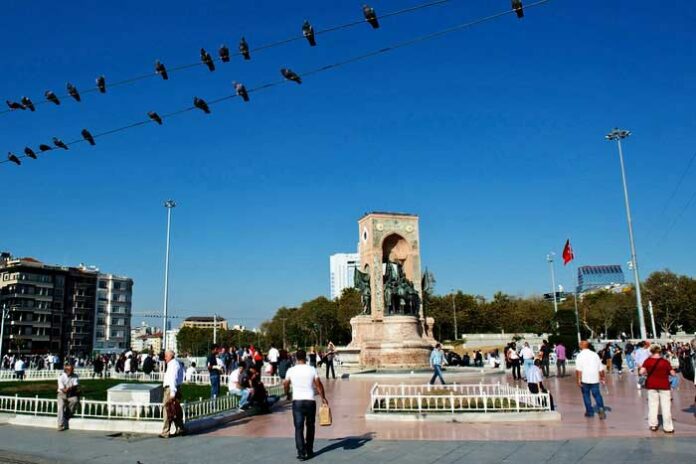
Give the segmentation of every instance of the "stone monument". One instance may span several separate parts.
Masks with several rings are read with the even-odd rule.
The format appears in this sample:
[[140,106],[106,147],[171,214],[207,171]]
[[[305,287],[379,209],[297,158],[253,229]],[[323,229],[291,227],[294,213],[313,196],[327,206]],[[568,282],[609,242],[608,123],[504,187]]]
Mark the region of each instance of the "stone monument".
[[365,215],[359,221],[359,245],[360,269],[355,271],[355,285],[362,295],[363,313],[351,319],[352,339],[347,350],[359,350],[359,365],[364,368],[404,368],[427,367],[432,346],[436,343],[431,334],[433,319],[424,317],[422,303],[422,289],[420,261],[418,216],[410,214],[373,212]]

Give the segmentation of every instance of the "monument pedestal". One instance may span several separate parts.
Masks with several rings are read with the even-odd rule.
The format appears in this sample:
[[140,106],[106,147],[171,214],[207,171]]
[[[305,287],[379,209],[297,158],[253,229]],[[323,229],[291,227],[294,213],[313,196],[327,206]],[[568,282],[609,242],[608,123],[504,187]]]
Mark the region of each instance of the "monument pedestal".
[[388,316],[381,320],[374,320],[368,315],[362,315],[351,318],[352,334],[352,340],[348,348],[358,348],[360,352],[359,358],[361,367],[380,368],[421,368],[428,367],[432,344],[424,332],[423,323],[415,316],[394,315]]

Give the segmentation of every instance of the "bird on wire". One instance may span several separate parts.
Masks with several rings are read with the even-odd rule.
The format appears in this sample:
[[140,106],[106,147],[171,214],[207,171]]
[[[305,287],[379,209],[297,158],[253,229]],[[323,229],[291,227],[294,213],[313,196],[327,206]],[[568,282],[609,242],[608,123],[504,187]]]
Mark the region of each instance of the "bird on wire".
[[165,65],[158,60],[156,60],[155,65],[155,72],[161,76],[163,80],[168,80],[168,74]]
[[102,75],[103,76],[99,76],[96,80],[97,87],[100,93],[106,93],[106,80],[104,76]]
[[247,42],[244,37],[242,37],[239,44],[239,51],[245,60],[250,60],[251,58],[250,53],[249,46]]
[[194,97],[193,103],[195,107],[201,110],[206,114],[210,114],[210,109],[206,101],[200,98],[196,97]]
[[25,147],[24,152],[26,156],[31,158],[33,159],[37,159],[37,156],[35,152],[29,147]]
[[42,152],[44,152],[52,150],[52,148],[48,145],[44,144],[40,144],[39,146],[39,150]]
[[65,150],[67,150],[69,149],[67,145],[61,140],[56,137],[53,137],[53,143],[56,147],[61,148]]
[[280,71],[283,77],[288,80],[291,81],[298,83],[296,84],[300,84],[302,83],[301,79],[299,75],[293,71],[287,68],[282,68]]
[[23,96],[21,100],[22,105],[26,108],[33,112],[35,111],[35,106],[30,98]]
[[512,0],[512,9],[515,10],[517,17],[520,18],[520,19],[524,17],[523,5],[521,0]]
[[302,32],[305,38],[307,38],[309,45],[313,47],[316,46],[315,34],[313,26],[310,24],[308,20],[305,20],[303,25],[302,28]]
[[47,100],[57,105],[60,105],[60,101],[53,91],[48,90],[45,92],[45,96]]
[[201,60],[208,68],[211,72],[215,71],[215,66],[211,55],[204,48],[200,48],[200,56]]
[[14,154],[10,152],[9,152],[7,157],[9,161],[10,161],[18,165],[21,165],[21,162],[19,158]]
[[237,95],[242,98],[244,102],[248,102],[249,100],[249,96],[247,90],[243,84],[234,82],[234,84],[236,95]]
[[229,62],[230,60],[230,51],[229,49],[225,44],[221,45],[218,51],[219,55],[220,58],[222,62]]
[[6,100],[6,103],[8,107],[12,110],[24,110],[26,109],[24,105],[18,102],[17,102]]
[[151,111],[149,112],[148,113],[148,117],[153,121],[159,125],[162,125],[163,121],[161,117],[157,112]]
[[87,129],[83,129],[81,132],[82,137],[92,146],[96,145],[96,143],[93,136],[92,135]]
[[366,4],[362,7],[365,20],[371,25],[374,30],[380,27],[375,10],[375,9]]
[[66,85],[69,95],[73,98],[78,102],[82,101],[81,100],[81,97],[76,87],[70,83],[66,83],[68,84]]

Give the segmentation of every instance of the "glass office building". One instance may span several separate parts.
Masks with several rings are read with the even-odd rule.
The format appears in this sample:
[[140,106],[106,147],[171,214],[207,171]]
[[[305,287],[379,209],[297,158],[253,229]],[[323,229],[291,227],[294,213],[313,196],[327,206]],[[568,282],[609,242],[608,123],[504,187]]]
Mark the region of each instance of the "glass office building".
[[583,293],[592,290],[604,288],[608,289],[615,286],[622,285],[626,283],[625,277],[622,269],[620,265],[598,265],[594,266],[580,266],[578,269],[578,292]]

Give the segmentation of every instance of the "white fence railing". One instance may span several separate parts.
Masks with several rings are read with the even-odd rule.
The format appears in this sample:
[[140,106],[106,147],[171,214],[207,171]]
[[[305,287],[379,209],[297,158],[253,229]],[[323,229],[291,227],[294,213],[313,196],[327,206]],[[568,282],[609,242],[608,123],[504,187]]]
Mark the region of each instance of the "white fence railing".
[[[93,370],[84,368],[85,369],[75,369],[75,373],[82,379],[87,380],[94,378],[106,378],[130,381],[147,382],[163,382],[164,373],[159,371],[146,374],[142,372],[130,373],[118,373],[111,371],[105,371],[102,377],[95,377]],[[57,380],[63,370],[27,370],[24,373],[23,381]],[[194,375],[184,383],[197,384],[210,384],[209,372],[201,372]],[[18,379],[14,371],[10,370],[2,370],[0,373],[0,382],[4,382],[17,381]],[[276,385],[280,383],[280,378],[277,376],[262,376],[262,382],[268,386]],[[220,382],[221,385],[227,385],[229,380],[229,375],[221,375]]]
[[[116,403],[112,402],[81,399],[78,404],[75,413],[74,418],[113,419],[143,421],[161,421],[163,417],[163,405],[159,403]],[[53,399],[34,397],[22,397],[16,396],[0,396],[0,412],[25,415],[46,416],[56,416],[58,409],[57,399]],[[185,421],[216,415],[237,409],[239,405],[239,397],[235,395],[223,395],[213,399],[202,399],[181,403]],[[276,384],[267,387],[268,394],[281,396],[283,392],[283,385]]]
[[432,385],[409,385],[405,384],[393,385],[375,384],[371,389],[371,397],[370,410],[376,413],[388,412],[449,413],[482,412],[486,413],[509,412],[551,411],[549,393],[533,394],[527,390],[507,385],[495,384],[462,384]]

